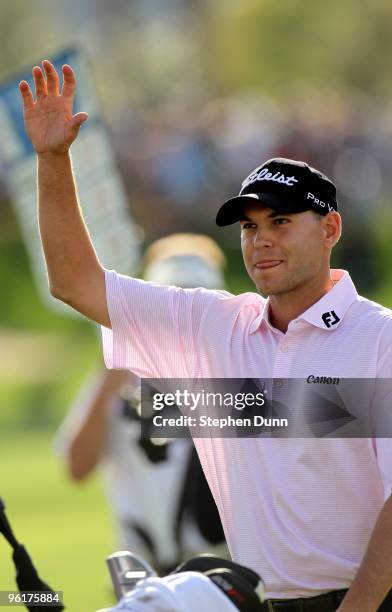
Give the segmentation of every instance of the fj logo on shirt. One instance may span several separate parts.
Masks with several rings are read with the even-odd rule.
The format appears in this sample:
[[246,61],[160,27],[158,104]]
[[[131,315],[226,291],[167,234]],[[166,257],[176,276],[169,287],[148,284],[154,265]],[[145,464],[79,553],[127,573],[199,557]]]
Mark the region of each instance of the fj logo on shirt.
[[334,310],[325,313],[322,315],[322,319],[327,328],[329,328],[334,325],[338,323],[340,319],[336,314]]

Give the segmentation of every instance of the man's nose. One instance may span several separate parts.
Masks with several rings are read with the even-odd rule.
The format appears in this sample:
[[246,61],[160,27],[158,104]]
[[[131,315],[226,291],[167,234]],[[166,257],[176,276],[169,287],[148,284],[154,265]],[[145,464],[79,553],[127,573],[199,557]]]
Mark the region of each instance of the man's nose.
[[254,246],[261,247],[268,247],[272,246],[272,237],[271,232],[267,231],[269,230],[265,228],[259,228],[255,234],[254,237]]

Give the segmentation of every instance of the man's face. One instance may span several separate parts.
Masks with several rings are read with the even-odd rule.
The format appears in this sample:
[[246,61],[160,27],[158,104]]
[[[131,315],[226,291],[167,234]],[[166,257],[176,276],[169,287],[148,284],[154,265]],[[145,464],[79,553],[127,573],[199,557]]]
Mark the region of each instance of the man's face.
[[244,209],[244,215],[241,221],[241,244],[245,265],[248,273],[260,293],[266,295],[279,295],[302,289],[308,285],[317,282],[317,277],[322,277],[329,260],[329,253],[325,246],[324,241],[325,236],[323,218],[311,211],[293,214],[279,213],[261,204],[251,204]]

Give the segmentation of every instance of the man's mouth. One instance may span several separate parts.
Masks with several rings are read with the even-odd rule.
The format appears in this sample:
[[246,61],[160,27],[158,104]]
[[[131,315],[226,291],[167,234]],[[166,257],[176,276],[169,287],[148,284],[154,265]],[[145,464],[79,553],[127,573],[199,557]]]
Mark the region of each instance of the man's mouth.
[[283,260],[272,259],[270,260],[265,260],[257,262],[254,267],[258,269],[262,269],[262,270],[276,267],[280,265],[281,264]]

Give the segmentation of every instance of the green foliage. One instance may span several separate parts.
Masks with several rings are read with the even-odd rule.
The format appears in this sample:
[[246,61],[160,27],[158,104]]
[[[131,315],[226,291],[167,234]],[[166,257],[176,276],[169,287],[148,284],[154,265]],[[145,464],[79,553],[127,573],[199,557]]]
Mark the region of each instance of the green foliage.
[[386,1],[365,0],[359,3],[355,0],[329,0],[325,2],[310,2],[306,0],[291,0],[287,2],[277,2],[273,0],[253,0],[248,2],[214,3],[213,8],[214,17],[209,28],[208,46],[212,78],[228,92],[246,88],[261,89],[264,93],[284,97],[297,94],[298,90],[316,88],[320,92],[325,92],[326,101],[334,90],[361,89],[369,94],[384,95],[390,93],[392,88],[392,75],[389,67],[392,50],[392,38],[389,33],[392,16],[392,4]]
[[[45,330],[55,330],[74,331],[83,335],[88,334],[91,326],[86,320],[80,317],[65,316],[52,311],[43,302],[35,285],[27,254],[15,221],[12,217],[11,212],[3,209],[3,223],[0,229],[0,277],[2,281],[0,326]],[[0,207],[5,205],[0,202]]]

